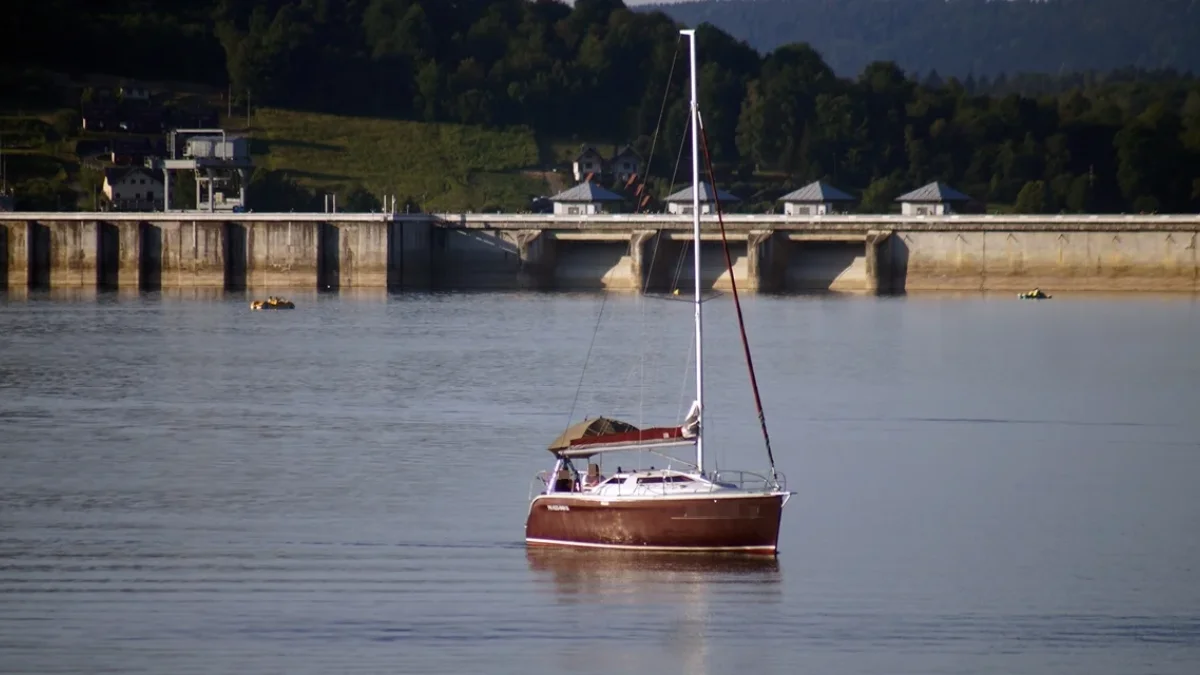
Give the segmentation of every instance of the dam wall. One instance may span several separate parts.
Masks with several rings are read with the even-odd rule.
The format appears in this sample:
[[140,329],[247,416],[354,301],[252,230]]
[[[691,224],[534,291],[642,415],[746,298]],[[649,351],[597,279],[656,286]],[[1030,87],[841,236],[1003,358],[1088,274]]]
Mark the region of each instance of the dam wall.
[[1121,231],[1057,231],[893,232],[886,253],[892,290],[1020,290],[1035,285],[1064,290],[1200,291],[1196,231],[1140,231],[1128,229]]
[[[667,292],[692,287],[692,223],[688,216],[658,215],[557,216],[514,214],[483,215],[116,213],[7,213],[0,222],[0,286],[11,288],[60,288],[141,289],[196,288],[276,290],[362,288],[415,289],[597,289]],[[1024,290],[1035,285],[1054,290],[1200,291],[1200,257],[1196,256],[1200,216],[830,216],[726,215],[725,234],[733,274],[727,267],[720,228],[714,216],[702,219],[700,284],[707,289],[770,292],[834,291],[876,293],[945,290],[967,291]]]

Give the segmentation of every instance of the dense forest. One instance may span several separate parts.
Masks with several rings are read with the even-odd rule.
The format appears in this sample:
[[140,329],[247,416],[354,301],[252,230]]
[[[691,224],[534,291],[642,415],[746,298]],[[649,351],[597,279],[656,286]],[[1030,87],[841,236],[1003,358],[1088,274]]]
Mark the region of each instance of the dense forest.
[[844,75],[856,74],[872,61],[891,60],[907,70],[965,77],[1021,72],[1105,71],[1127,67],[1200,72],[1200,48],[1195,39],[1200,20],[1200,3],[1195,0],[1005,0],[703,0],[644,6],[651,11],[663,11],[684,24],[712,23],[764,53],[789,43],[807,42],[820,52],[835,72]]
[[[644,154],[657,128],[663,141],[658,167],[669,167],[684,131],[686,63],[675,23],[663,12],[630,11],[618,0],[577,0],[573,7],[549,0],[244,0],[96,3],[73,0],[21,3],[4,26],[4,63],[78,73],[98,70],[127,76],[227,84],[239,97],[249,93],[255,104],[349,115],[452,122],[497,127],[523,124],[545,138],[634,143]],[[788,188],[820,177],[863,196],[863,209],[886,209],[898,193],[934,179],[945,180],[981,201],[1014,205],[1020,211],[1195,211],[1200,205],[1200,86],[1191,77],[1132,69],[1118,75],[1070,74],[952,78],[932,72],[910,75],[890,61],[871,62],[851,77],[840,78],[818,51],[806,44],[789,44],[763,54],[707,24],[699,32],[701,103],[713,153],[730,186],[753,208]],[[1117,20],[1113,1],[1087,2],[1093,21]],[[990,17],[997,10],[974,2],[942,3]],[[1054,4],[1084,12],[1079,1],[1057,0]],[[945,55],[945,71],[957,68],[957,59]],[[1162,0],[1183,12],[1191,4]]]

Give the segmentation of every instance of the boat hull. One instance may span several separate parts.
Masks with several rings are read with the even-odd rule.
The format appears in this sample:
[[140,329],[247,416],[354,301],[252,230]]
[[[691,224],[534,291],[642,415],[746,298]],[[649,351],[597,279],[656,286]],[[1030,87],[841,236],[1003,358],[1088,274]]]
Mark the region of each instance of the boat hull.
[[726,495],[707,494],[703,495],[641,498],[602,498],[590,495],[568,494],[538,495],[531,504],[526,526],[526,545],[616,549],[691,552],[737,552],[751,554],[776,555],[783,504],[788,495],[781,492]]

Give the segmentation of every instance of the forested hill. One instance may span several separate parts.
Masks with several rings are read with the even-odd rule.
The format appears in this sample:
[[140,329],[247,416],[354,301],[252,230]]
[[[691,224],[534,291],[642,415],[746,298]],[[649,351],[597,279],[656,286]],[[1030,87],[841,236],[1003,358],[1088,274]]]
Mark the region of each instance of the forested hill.
[[[787,187],[822,178],[861,194],[864,208],[887,208],[898,193],[938,178],[990,204],[1015,204],[1023,211],[1194,211],[1200,207],[1200,89],[1195,80],[1166,73],[1090,74],[1013,83],[1013,77],[949,77],[964,68],[963,49],[987,50],[1006,42],[1016,59],[1015,27],[1039,25],[1038,12],[1062,12],[1083,6],[1094,9],[1073,33],[1052,21],[1019,39],[1032,54],[1086,49],[1103,61],[1079,62],[1079,67],[1125,64],[1119,54],[1141,39],[1158,60],[1184,57],[1183,33],[1195,27],[1198,11],[1184,0],[1054,0],[1043,7],[1017,2],[918,0],[778,0],[790,17],[822,25],[806,7],[857,7],[858,44],[867,45],[901,26],[912,49],[923,42],[927,61],[907,71],[890,62],[865,63],[879,51],[854,56],[863,64],[840,77],[827,64],[841,53],[795,43],[762,53],[711,25],[699,25],[700,99],[715,164],[745,204],[768,203]],[[165,0],[42,0],[15,3],[0,24],[0,108],[28,111],[43,69],[228,85],[239,99],[248,92],[255,106],[351,116],[476,125],[483,128],[520,127],[546,143],[633,144],[644,156],[658,137],[655,171],[668,171],[673,146],[686,135],[686,58],[675,21],[662,12],[631,11],[619,0],[576,0],[572,7],[554,0]],[[58,103],[65,135],[81,96]],[[993,70],[1024,71],[1022,63],[989,63]],[[772,3],[728,8],[749,15]],[[489,148],[462,148],[457,152],[493,156]],[[935,55],[946,44],[960,44],[960,52]],[[503,164],[530,168],[523,154]],[[844,26],[821,29],[833,35],[851,34]],[[389,159],[406,162],[404,151]]]
[[1172,69],[1200,73],[1200,0],[707,0],[642,6],[646,11],[662,11],[688,26],[707,21],[765,53],[787,43],[808,42],[836,72],[842,75],[858,74],[870,61],[889,60],[910,71],[962,77],[1023,72],[1051,73],[1127,68]]

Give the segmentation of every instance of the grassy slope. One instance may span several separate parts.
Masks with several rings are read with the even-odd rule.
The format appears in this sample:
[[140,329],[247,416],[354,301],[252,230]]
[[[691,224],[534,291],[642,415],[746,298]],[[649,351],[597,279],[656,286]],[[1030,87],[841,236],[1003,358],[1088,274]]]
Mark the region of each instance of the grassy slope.
[[258,109],[253,117],[255,163],[267,169],[285,172],[303,185],[321,190],[358,183],[377,196],[394,195],[402,202],[407,196],[422,201],[426,209],[443,211],[501,209],[514,211],[528,209],[529,197],[545,193],[549,186],[533,172],[539,163],[538,143],[532,131],[527,129],[489,130],[471,126],[335,116],[273,109]]

